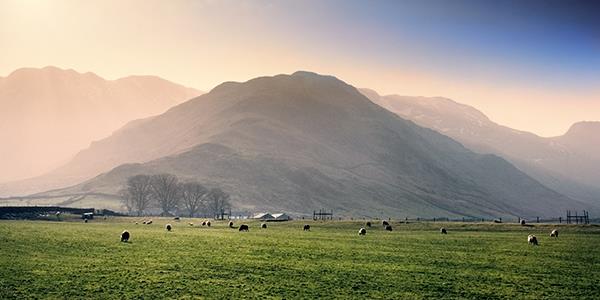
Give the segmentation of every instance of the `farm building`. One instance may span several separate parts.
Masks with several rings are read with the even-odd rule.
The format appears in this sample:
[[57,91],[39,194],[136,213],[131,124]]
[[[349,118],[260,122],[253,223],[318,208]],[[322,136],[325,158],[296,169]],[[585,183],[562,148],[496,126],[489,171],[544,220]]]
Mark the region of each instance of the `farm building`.
[[274,220],[274,216],[269,213],[259,213],[252,217],[253,219],[257,219],[263,221],[267,221]]
[[275,221],[286,221],[291,220],[291,217],[284,213],[277,213],[272,215],[274,219],[272,220]]
[[260,213],[253,216],[252,218],[255,219],[263,221],[287,221],[292,219],[285,213],[281,213],[273,214],[265,212],[266,213]]

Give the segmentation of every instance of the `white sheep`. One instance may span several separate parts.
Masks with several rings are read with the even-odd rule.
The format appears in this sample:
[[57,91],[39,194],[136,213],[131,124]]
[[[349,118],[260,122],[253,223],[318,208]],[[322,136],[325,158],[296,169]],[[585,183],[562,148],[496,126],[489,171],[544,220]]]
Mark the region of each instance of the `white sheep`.
[[166,224],[165,227],[167,231],[171,231],[172,227],[171,224]]
[[363,226],[363,228],[360,228],[358,232],[359,235],[366,235],[366,230]]
[[550,235],[550,237],[554,237],[558,238],[558,231],[559,230],[556,229],[552,230],[552,231]]
[[537,247],[538,243],[537,239],[535,235],[529,235],[528,238],[528,243],[532,245],[536,245]]

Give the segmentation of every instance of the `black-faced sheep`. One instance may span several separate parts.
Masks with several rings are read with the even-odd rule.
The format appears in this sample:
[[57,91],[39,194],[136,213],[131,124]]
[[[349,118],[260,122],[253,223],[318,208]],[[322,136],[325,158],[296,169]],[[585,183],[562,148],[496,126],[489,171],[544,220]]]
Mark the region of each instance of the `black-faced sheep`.
[[167,231],[171,231],[172,229],[172,228],[171,224],[166,224],[165,227]]
[[211,226],[211,222],[209,221],[207,221],[206,224],[209,228]]
[[526,225],[526,221],[523,219],[521,219],[520,224],[520,225],[525,226]]
[[385,220],[384,221],[383,219],[382,224],[384,227],[389,225],[389,222]]
[[150,220],[146,222],[146,225],[149,225],[153,223],[153,222],[154,221]]
[[306,224],[303,226],[303,230],[306,231],[310,231],[310,225]]
[[245,232],[249,231],[249,229],[248,225],[244,224],[242,224],[241,226],[240,224],[239,231],[247,231]]
[[85,221],[83,222],[88,223],[88,219],[87,218],[83,220]]
[[194,226],[194,223],[193,222],[189,222],[188,225],[192,227]]
[[267,228],[267,224],[266,223],[262,223],[261,226],[262,229],[266,229]]
[[532,235],[529,235],[528,238],[528,243],[532,245],[536,245],[537,247],[538,243],[536,236]]
[[234,224],[231,220],[229,223],[229,227],[232,228],[234,228]]
[[366,235],[366,229],[364,228],[360,228],[358,232],[359,235]]
[[128,241],[130,238],[130,233],[126,230],[124,230],[121,235],[121,242],[128,242]]
[[206,225],[206,221],[203,221],[201,225],[204,226]]
[[554,237],[558,238],[558,230],[554,229],[554,231],[553,229],[550,235],[550,237]]
[[443,234],[447,234],[447,230],[443,227],[440,229],[440,233]]
[[366,221],[366,226],[369,227],[373,226],[372,225],[370,221],[368,221],[367,223]]
[[390,231],[392,231],[393,230],[391,225],[387,225],[386,227],[385,225],[385,230]]

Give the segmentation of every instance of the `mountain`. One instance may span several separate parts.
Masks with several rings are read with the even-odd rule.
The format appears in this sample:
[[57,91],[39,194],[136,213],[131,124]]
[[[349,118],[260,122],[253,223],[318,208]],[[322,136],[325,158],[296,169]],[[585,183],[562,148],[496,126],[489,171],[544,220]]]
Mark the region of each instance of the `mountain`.
[[529,175],[562,194],[590,203],[600,203],[600,143],[600,122],[584,122],[575,124],[565,135],[551,138],[544,138],[531,133],[512,129],[495,123],[475,108],[455,102],[447,98],[435,97],[413,97],[393,95],[381,96],[372,90],[364,89],[360,91],[374,102],[404,118],[411,120],[424,127],[431,128],[460,142],[468,148],[479,153],[490,153],[498,155],[508,160]]
[[256,211],[279,210],[305,215],[319,208],[333,209],[339,215],[370,216],[556,216],[568,208],[580,208],[585,206],[545,187],[497,156],[476,154],[446,136],[403,119],[370,101],[356,89],[334,77],[305,72],[257,78],[243,83],[229,82],[221,84],[208,93],[174,107],[163,114],[131,123],[81,152],[61,170],[65,173],[82,172],[86,174],[104,173],[73,187],[48,192],[42,195],[67,195],[93,193],[116,194],[129,175],[171,172],[185,180],[192,179],[222,188],[231,195],[236,208]]
[[0,148],[0,156],[2,160],[2,172],[0,172],[0,182],[20,179],[39,175],[47,172],[72,158],[79,150],[88,146],[91,141],[105,137],[131,120],[161,113],[170,107],[199,95],[198,91],[152,76],[132,76],[114,80],[106,80],[92,73],[79,73],[73,70],[65,70],[54,67],[38,68],[25,68],[14,71],[8,77],[0,79],[0,141],[4,144]]

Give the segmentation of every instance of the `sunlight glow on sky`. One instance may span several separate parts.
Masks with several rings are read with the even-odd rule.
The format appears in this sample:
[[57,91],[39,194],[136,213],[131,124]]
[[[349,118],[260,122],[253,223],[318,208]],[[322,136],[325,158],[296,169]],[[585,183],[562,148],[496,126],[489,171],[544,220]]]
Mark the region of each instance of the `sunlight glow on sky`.
[[0,0],[0,77],[22,67],[41,67],[52,65],[84,72],[90,71],[109,79],[135,74],[150,74],[205,91],[224,81],[243,81],[259,76],[306,70],[333,75],[355,86],[375,89],[382,94],[393,94],[449,97],[459,102],[475,106],[497,123],[547,136],[563,134],[573,122],[585,120],[600,120],[600,20],[597,16],[600,5],[591,1],[275,1],[154,1]]

